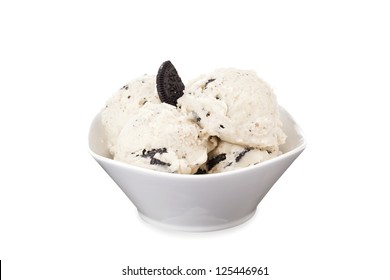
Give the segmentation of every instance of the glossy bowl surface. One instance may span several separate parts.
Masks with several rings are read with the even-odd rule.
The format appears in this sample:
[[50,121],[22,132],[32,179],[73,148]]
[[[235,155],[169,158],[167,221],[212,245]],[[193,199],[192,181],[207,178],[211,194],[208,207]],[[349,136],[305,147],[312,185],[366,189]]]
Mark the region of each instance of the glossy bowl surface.
[[235,226],[245,222],[253,216],[260,202],[275,183],[305,148],[306,144],[302,131],[287,111],[280,107],[281,119],[283,123],[283,129],[287,136],[287,141],[281,148],[283,154],[275,158],[256,165],[238,170],[217,174],[195,175],[173,174],[145,169],[112,160],[106,147],[103,129],[100,120],[100,113],[96,116],[91,125],[89,133],[89,151],[94,158],[111,177],[137,208],[142,219],[151,224],[168,228],[187,231],[207,231],[218,230]]

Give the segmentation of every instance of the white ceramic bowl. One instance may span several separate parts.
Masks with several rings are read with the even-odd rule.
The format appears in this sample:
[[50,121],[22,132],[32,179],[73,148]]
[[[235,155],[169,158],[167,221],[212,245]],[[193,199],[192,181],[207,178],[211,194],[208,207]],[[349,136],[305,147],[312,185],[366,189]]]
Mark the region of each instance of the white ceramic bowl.
[[256,165],[238,170],[217,174],[195,175],[173,174],[154,171],[133,166],[120,162],[111,159],[105,144],[104,135],[100,120],[100,113],[96,116],[91,125],[89,135],[89,149],[92,156],[112,178],[138,209],[139,215],[148,223],[179,230],[192,231],[207,231],[218,230],[235,226],[245,222],[253,216],[259,203],[274,184],[304,149],[306,144],[301,130],[287,111],[280,107],[284,131],[287,135],[287,141],[281,148],[283,154],[275,158]]

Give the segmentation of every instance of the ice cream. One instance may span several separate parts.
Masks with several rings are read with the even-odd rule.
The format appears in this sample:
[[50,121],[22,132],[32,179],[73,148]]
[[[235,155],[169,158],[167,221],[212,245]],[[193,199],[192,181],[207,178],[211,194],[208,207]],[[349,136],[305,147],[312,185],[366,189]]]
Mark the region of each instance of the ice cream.
[[254,165],[277,156],[281,153],[279,147],[286,139],[279,116],[279,109],[276,98],[270,86],[258,77],[255,72],[230,68],[217,70],[209,74],[203,75],[184,86],[173,65],[168,60],[160,67],[156,82],[156,76],[144,76],[126,85],[108,101],[102,113],[102,120],[107,136],[108,148],[113,156],[113,159],[137,166],[165,172],[187,174],[220,173]]
[[118,137],[123,127],[127,123],[128,119],[138,114],[139,109],[143,107],[147,103],[161,103],[156,90],[156,76],[150,75],[144,75],[126,84],[120,89],[106,102],[106,106],[102,111],[102,123],[105,130],[109,151],[113,156],[115,149],[115,145]]
[[165,172],[187,174],[194,174],[207,159],[208,152],[214,149],[216,145],[216,139],[204,133],[198,125],[188,116],[179,112],[176,107],[165,103],[160,104],[146,103],[138,112],[135,116],[129,118],[118,137],[115,148],[114,159],[137,166]]
[[208,161],[199,168],[198,173],[203,174],[219,173],[229,171],[246,167],[257,164],[266,160],[276,157],[279,154],[276,152],[267,152],[269,151],[233,144],[225,141],[221,141],[216,148],[211,151],[208,155]]
[[281,128],[282,124],[279,118],[279,110],[275,95],[269,85],[262,80],[252,71],[247,71],[230,68],[228,69],[220,69],[210,74],[201,76],[201,77],[189,83],[186,87],[184,95],[178,101],[178,105],[184,113],[188,113],[194,115],[199,121],[199,125],[203,128],[211,135],[218,136],[221,140],[247,147],[262,149],[268,151],[277,152],[280,144],[284,143],[286,137]]

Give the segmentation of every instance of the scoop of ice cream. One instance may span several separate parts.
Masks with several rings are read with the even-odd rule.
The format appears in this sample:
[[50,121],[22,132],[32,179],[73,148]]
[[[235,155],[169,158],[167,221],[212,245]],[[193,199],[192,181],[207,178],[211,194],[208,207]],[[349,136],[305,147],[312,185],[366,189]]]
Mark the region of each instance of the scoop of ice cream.
[[201,130],[199,126],[190,118],[186,115],[179,112],[176,107],[165,103],[158,104],[148,103],[138,110],[139,113],[129,119],[119,135],[115,147],[114,159],[137,166],[159,171],[186,174],[192,174],[196,172],[201,164],[207,161],[207,153],[216,146],[216,142]]
[[161,103],[156,90],[156,76],[149,75],[145,75],[137,79],[136,79],[125,85],[108,100],[105,107],[102,112],[102,123],[106,133],[108,148],[111,154],[114,154],[115,145],[117,138],[128,119],[138,113],[139,109],[147,103]]
[[281,128],[282,124],[279,118],[279,110],[276,98],[272,90],[269,85],[257,76],[256,72],[229,68],[227,69],[220,69],[210,74],[201,76],[197,79],[187,84],[184,94],[178,101],[178,105],[182,111],[192,114],[193,118],[197,120],[200,126],[211,135],[217,136],[224,141],[240,145],[248,146],[273,152],[278,151],[278,146],[284,143],[286,137]]
[[210,152],[208,156],[208,160],[205,164],[201,166],[198,173],[218,173],[235,170],[257,164],[270,159],[276,157],[278,153],[274,152],[273,153],[263,150],[258,149],[251,147],[246,147],[234,144],[228,143],[230,142],[221,141],[216,148]]
[[[279,155],[279,146],[285,142],[286,137],[282,130],[282,124],[279,118],[279,107],[271,87],[258,77],[255,72],[230,68],[217,70],[210,74],[204,75],[187,84],[183,95],[183,84],[176,70],[169,60],[161,65],[157,76],[145,75],[124,86],[106,103],[106,107],[102,111],[102,122],[106,133],[108,148],[114,159],[134,165],[159,171],[187,174],[223,172],[252,165]],[[167,103],[161,103],[160,99]]]

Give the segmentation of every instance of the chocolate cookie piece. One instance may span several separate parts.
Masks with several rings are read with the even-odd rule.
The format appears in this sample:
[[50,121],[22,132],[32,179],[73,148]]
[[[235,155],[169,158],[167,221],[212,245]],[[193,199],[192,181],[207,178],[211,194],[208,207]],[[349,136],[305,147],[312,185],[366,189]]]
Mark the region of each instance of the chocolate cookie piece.
[[150,158],[150,164],[153,165],[165,165],[169,166],[172,164],[168,163],[167,163],[153,157],[158,153],[159,154],[167,153],[167,148],[163,147],[165,148],[161,148],[149,150],[144,149],[142,152],[142,153],[141,157],[146,158]]
[[222,161],[226,160],[226,153],[222,153],[220,154],[215,156],[207,161],[207,169],[210,170],[215,166]]
[[251,150],[253,150],[253,148],[249,147],[250,148],[245,148],[242,152],[241,151],[235,159],[236,162],[239,162],[245,155],[247,153]]
[[159,68],[156,80],[156,84],[159,97],[161,101],[175,106],[177,105],[177,100],[183,95],[185,87],[174,66],[170,61],[165,61]]

